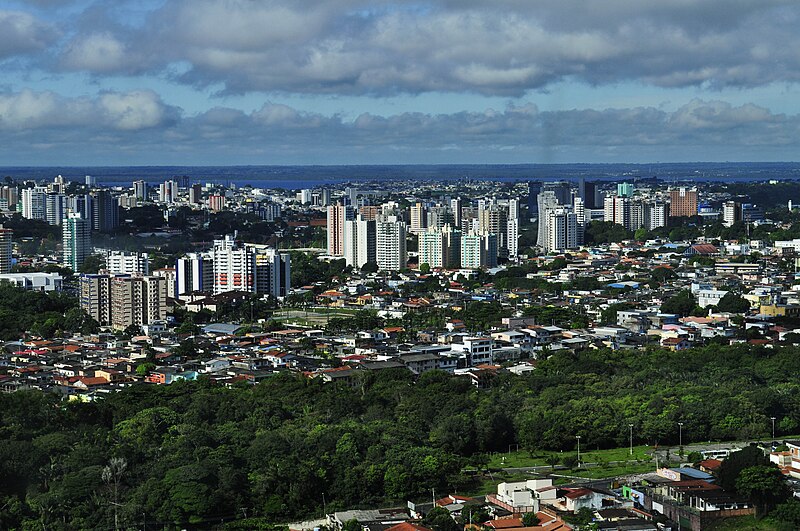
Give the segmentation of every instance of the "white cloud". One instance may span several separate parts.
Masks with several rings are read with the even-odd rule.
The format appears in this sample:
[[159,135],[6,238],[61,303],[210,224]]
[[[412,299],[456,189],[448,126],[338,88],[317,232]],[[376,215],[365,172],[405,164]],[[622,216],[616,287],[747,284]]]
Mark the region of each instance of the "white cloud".
[[126,46],[109,32],[104,32],[78,37],[69,44],[64,52],[62,60],[64,68],[71,70],[85,70],[95,73],[109,73],[132,67],[130,60],[126,53]]
[[60,36],[57,29],[27,13],[0,10],[0,59],[23,54],[27,54],[44,50]]

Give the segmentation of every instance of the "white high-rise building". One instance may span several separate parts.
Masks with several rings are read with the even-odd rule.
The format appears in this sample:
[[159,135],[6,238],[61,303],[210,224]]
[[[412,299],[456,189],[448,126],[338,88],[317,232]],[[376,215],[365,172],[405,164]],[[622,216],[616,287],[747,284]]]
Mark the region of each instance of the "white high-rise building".
[[301,189],[296,195],[297,201],[302,204],[308,204],[312,203],[312,190],[308,189]]
[[406,267],[407,260],[406,239],[406,226],[404,222],[398,221],[393,215],[376,222],[376,261],[380,270],[384,270],[397,271]]
[[51,225],[61,225],[64,215],[64,208],[65,198],[61,193],[51,192],[46,194],[45,202],[46,204],[46,221]]
[[461,242],[460,264],[462,268],[475,269],[487,267],[495,267],[497,264],[497,236],[494,234],[482,234],[472,233],[461,236]]
[[106,269],[109,273],[116,274],[132,274],[149,275],[149,258],[148,253],[113,251],[109,251],[106,256]]
[[215,240],[212,253],[213,261],[213,293],[217,294],[232,291],[255,291],[255,254],[248,251],[245,247],[237,246],[233,237],[228,235],[222,240]]
[[547,235],[544,247],[547,252],[578,248],[578,228],[577,217],[571,207],[558,207],[548,209],[546,213],[547,217],[546,223],[547,231]]
[[163,203],[173,203],[177,201],[178,197],[178,191],[179,189],[177,181],[172,180],[159,184],[159,201]]
[[506,226],[506,245],[508,253],[508,257],[511,259],[516,259],[519,252],[519,222],[520,218],[519,199],[510,199],[508,203],[508,212]]
[[69,213],[62,223],[63,259],[63,264],[74,271],[78,271],[83,262],[89,255],[91,250],[90,229],[90,221],[82,218],[80,214]]
[[427,225],[427,213],[424,204],[419,201],[410,207],[410,225],[409,229],[411,233],[418,234],[424,231]]
[[547,225],[547,210],[559,207],[559,199],[554,190],[544,190],[537,195],[538,213],[538,220],[537,243],[539,247],[546,247],[546,243],[548,230]]
[[440,229],[431,228],[419,235],[419,265],[426,263],[432,268],[454,268],[458,267],[460,263],[461,245],[461,232],[453,228],[449,223]]
[[37,186],[33,188],[27,188],[22,190],[22,216],[27,219],[43,220],[44,222],[47,218],[47,209],[46,204],[47,188]]
[[666,226],[668,215],[668,207],[667,203],[658,201],[647,204],[645,209],[644,226],[647,230],[652,230]]
[[211,254],[203,253],[190,253],[177,260],[175,269],[176,275],[176,284],[175,291],[177,296],[189,293],[200,291],[207,291],[213,289],[213,259]]
[[722,211],[723,223],[727,228],[731,226],[741,219],[741,206],[734,201],[725,201],[723,205]]
[[228,235],[222,240],[216,240],[212,253],[213,267],[213,292],[217,294],[232,291],[244,291],[263,294],[268,294],[278,297],[288,295],[290,288],[290,258],[288,254],[282,254],[273,248],[264,245],[252,244],[238,245],[232,236]]

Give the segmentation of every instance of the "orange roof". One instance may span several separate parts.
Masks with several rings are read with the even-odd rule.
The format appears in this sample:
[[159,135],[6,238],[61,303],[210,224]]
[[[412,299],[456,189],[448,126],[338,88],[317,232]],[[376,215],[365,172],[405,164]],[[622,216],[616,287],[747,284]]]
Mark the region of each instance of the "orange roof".
[[387,531],[433,531],[428,528],[415,523],[407,522],[403,522],[384,530]]

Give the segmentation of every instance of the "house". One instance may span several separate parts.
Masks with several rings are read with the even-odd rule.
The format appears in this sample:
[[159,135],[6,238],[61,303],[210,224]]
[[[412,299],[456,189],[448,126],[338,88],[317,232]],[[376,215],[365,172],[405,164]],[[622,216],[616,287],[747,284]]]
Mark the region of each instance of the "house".
[[512,513],[538,512],[542,503],[552,503],[555,499],[556,491],[553,487],[551,478],[541,478],[517,482],[504,482],[497,485],[497,494],[490,494],[486,496],[487,501]]
[[666,337],[661,340],[661,346],[668,349],[672,351],[678,351],[687,349],[691,348],[691,344],[686,338],[672,337]]

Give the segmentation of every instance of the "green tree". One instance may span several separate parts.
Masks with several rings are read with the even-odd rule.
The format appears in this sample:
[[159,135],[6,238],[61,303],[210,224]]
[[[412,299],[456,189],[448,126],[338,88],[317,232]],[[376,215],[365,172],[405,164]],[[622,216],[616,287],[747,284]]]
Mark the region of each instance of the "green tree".
[[749,467],[742,469],[736,481],[736,491],[751,500],[756,505],[757,515],[762,516],[768,512],[770,508],[788,497],[788,489],[781,471],[775,466],[761,466]]
[[522,522],[525,527],[532,527],[537,526],[540,522],[539,518],[536,515],[536,513],[530,512],[522,515]]
[[680,292],[666,300],[661,306],[661,310],[663,313],[674,314],[684,317],[691,315],[697,306],[697,302],[693,294],[688,290],[681,290]]
[[745,468],[767,466],[769,462],[762,450],[755,446],[747,446],[741,450],[730,454],[722,463],[718,472],[718,484],[725,490],[729,492],[733,492],[737,490],[737,481],[741,473]]
[[750,308],[750,302],[733,292],[730,291],[721,298],[717,304],[717,310],[721,312],[736,313],[746,313]]

